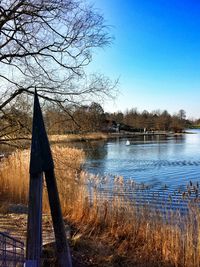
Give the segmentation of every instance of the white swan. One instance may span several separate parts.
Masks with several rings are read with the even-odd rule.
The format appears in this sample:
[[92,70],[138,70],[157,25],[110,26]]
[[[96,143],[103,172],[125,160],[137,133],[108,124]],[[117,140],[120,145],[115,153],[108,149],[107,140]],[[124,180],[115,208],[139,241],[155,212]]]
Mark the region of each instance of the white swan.
[[130,145],[130,141],[128,139],[126,142],[126,146],[129,146]]

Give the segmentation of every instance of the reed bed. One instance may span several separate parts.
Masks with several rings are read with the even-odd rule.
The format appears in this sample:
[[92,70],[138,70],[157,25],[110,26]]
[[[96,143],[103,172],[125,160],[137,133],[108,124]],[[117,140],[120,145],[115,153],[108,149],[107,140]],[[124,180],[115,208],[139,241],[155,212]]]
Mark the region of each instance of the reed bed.
[[[0,163],[0,196],[1,201],[6,201],[10,202],[27,204],[28,199],[29,177],[29,172],[30,150],[17,150],[6,158],[2,159]],[[57,179],[60,193],[61,201],[64,204],[68,199],[72,200],[76,192],[75,188],[77,181],[78,176],[80,181],[81,166],[84,160],[84,155],[83,151],[71,148],[63,148],[56,145],[52,147],[52,152],[54,160],[55,168],[55,172]],[[44,183],[44,198],[43,202],[44,208],[48,207],[48,200],[46,195],[46,191],[45,180]]]
[[74,134],[56,135],[50,135],[49,138],[51,142],[71,142],[76,141],[93,140],[97,140],[106,139],[108,138],[107,134],[100,132],[95,132],[93,133],[86,133]]
[[[109,177],[92,176],[82,171],[81,167],[84,161],[84,153],[80,150],[69,148],[64,148],[57,146],[53,146],[53,155],[55,163],[55,169],[62,206],[63,214],[73,227],[71,242],[74,248],[78,250],[89,245],[91,249],[89,252],[98,266],[159,266],[170,267],[174,266],[181,267],[198,267],[200,264],[200,214],[198,206],[191,203],[188,207],[188,213],[183,216],[178,212],[169,211],[168,217],[171,220],[167,221],[163,218],[163,213],[156,209],[152,209],[147,205],[136,206],[133,202],[124,197],[127,190],[123,177],[115,177],[112,182],[112,197],[109,198],[99,189],[110,183]],[[28,173],[29,150],[16,152],[0,162],[0,177],[1,199],[17,203],[27,203],[29,174]],[[48,203],[46,193],[44,189],[44,210],[48,211]]]

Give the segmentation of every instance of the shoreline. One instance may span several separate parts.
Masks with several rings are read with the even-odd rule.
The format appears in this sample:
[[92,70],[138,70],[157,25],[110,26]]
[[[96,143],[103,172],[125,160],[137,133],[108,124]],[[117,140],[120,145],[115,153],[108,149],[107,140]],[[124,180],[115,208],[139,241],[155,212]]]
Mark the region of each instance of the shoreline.
[[[67,142],[65,143],[81,142],[85,142],[96,141],[112,139],[117,138],[132,138],[140,136],[158,136],[175,137],[182,136],[186,134],[196,134],[193,132],[188,132],[186,129],[184,132],[180,133],[174,133],[169,131],[165,131],[143,132],[114,132],[110,133],[100,132],[87,133],[73,134],[66,134],[48,135],[50,144],[53,144],[51,145]],[[16,149],[24,149],[29,148],[31,143],[31,139],[29,138],[30,139],[25,141],[20,140],[18,144],[18,148],[16,143],[14,147],[10,144],[0,144],[0,159],[2,159],[4,154],[8,154],[12,151],[15,151]]]
[[78,134],[55,135],[49,135],[49,139],[51,143],[62,142],[82,142],[93,141],[104,140],[112,138],[123,138],[141,136],[156,136],[160,135],[165,136],[181,136],[185,134],[191,134],[187,132],[178,133],[174,133],[165,131],[156,131],[154,132],[130,132],[108,133],[98,132],[94,133]]

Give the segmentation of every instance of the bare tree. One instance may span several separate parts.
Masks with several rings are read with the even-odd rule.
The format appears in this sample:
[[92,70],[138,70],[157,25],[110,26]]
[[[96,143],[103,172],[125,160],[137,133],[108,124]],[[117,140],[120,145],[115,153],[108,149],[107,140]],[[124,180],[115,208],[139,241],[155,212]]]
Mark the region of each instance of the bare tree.
[[102,75],[94,74],[87,78],[85,72],[85,67],[92,61],[92,54],[95,48],[107,46],[111,41],[108,28],[105,24],[103,17],[93,7],[88,5],[85,0],[1,0],[0,3],[0,104],[1,119],[5,117],[5,113],[9,106],[13,104],[17,96],[24,94],[32,95],[36,86],[39,95],[43,97],[43,99],[56,102],[61,108],[65,108],[67,103],[72,105],[84,100],[93,101],[95,97],[110,96],[114,85],[108,78]]
[[181,121],[182,119],[182,121],[186,119],[186,111],[182,109],[180,109],[177,115],[178,116]]

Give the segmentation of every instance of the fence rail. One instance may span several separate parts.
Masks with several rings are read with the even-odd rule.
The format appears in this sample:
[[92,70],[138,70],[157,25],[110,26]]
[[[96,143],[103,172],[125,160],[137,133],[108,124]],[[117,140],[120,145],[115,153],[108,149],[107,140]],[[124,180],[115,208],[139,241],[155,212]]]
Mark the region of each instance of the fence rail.
[[22,267],[25,261],[24,256],[24,243],[6,234],[7,233],[0,232],[0,267]]

